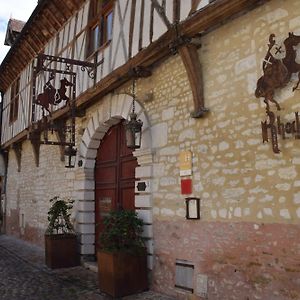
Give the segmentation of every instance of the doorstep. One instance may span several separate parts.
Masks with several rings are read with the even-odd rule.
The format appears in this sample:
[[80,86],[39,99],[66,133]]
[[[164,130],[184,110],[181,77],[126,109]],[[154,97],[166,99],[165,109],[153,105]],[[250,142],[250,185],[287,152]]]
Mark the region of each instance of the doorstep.
[[98,271],[98,266],[97,262],[88,261],[84,261],[83,264],[83,266],[87,269],[97,273]]

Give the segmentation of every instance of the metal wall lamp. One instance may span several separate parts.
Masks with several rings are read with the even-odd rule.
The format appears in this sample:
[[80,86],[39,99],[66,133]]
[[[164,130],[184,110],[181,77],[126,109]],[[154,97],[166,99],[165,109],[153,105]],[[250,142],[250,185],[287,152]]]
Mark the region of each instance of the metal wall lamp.
[[141,147],[142,131],[142,127],[143,123],[139,118],[137,121],[137,115],[135,112],[135,97],[136,99],[135,91],[135,87],[136,83],[134,78],[133,82],[132,91],[132,98],[133,96],[132,105],[132,111],[130,114],[130,120],[125,122],[126,142],[127,147],[133,149],[137,149]]
[[73,146],[70,145],[66,147],[64,152],[65,160],[65,167],[68,168],[74,168],[75,166],[76,159],[76,155],[77,151]]

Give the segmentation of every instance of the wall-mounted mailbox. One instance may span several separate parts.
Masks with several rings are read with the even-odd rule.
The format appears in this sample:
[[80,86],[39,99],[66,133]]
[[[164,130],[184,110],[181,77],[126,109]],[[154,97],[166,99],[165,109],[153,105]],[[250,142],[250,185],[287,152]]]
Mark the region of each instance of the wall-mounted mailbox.
[[200,198],[190,197],[188,198],[186,198],[186,219],[200,219]]

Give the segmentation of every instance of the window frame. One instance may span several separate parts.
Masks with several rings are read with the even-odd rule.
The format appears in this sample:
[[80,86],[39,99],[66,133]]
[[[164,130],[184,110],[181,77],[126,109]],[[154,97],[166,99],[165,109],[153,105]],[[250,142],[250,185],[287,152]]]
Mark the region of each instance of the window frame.
[[[114,8],[115,0],[109,0],[103,1],[95,0],[91,0],[90,4],[89,13],[89,19],[87,33],[88,37],[87,42],[86,53],[86,57],[90,57],[96,52],[108,46],[111,41],[112,37],[113,28]],[[112,20],[110,28],[107,21],[110,14],[112,14]],[[97,38],[94,32],[98,26]],[[110,37],[107,36],[110,30]],[[97,45],[95,42],[97,40]]]
[[19,107],[20,89],[20,77],[19,77],[12,83],[11,88],[10,98],[9,113],[9,124],[13,124],[18,118]]

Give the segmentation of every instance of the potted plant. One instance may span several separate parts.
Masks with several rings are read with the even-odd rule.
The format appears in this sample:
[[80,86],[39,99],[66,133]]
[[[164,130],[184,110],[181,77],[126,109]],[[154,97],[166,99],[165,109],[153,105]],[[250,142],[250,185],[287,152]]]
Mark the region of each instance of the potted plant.
[[52,269],[57,268],[72,267],[80,264],[80,259],[77,247],[77,237],[74,229],[70,219],[71,214],[70,211],[72,209],[74,201],[72,200],[66,200],[56,196],[50,200],[51,206],[48,212],[48,226],[45,235],[45,253],[46,265]]
[[147,271],[147,252],[144,244],[144,240],[141,236],[142,231],[143,221],[137,217],[136,211],[120,210],[111,212],[103,219],[103,229],[99,239],[99,248],[97,252],[99,285],[100,290],[114,297],[121,297],[143,291],[148,288]]

